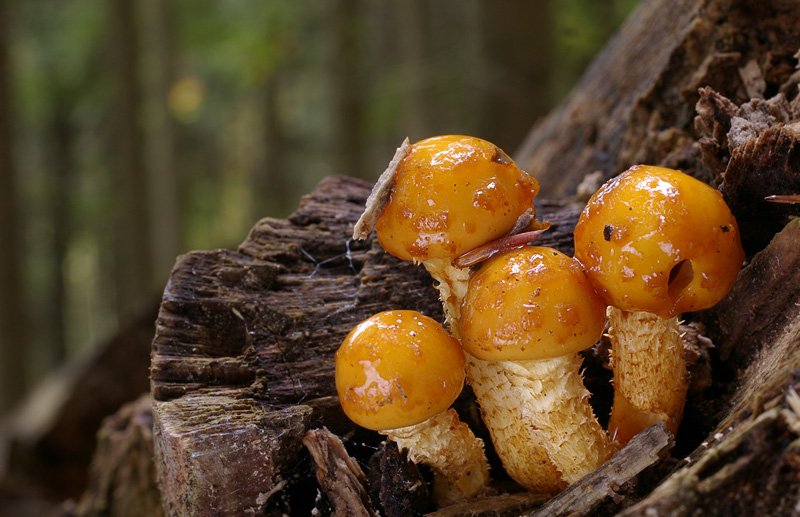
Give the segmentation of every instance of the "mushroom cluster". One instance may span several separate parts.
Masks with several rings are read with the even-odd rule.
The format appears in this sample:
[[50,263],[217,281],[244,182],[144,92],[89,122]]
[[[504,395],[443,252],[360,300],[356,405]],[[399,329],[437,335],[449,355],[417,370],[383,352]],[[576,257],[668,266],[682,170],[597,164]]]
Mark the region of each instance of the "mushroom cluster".
[[[484,420],[505,469],[523,488],[544,493],[555,493],[602,464],[613,451],[607,436],[598,423],[588,403],[588,391],[583,387],[577,351],[598,341],[604,327],[605,309],[577,263],[553,250],[544,250],[540,278],[536,278],[537,265],[523,264],[532,273],[511,283],[532,282],[529,292],[520,291],[506,304],[495,304],[495,314],[481,319],[472,307],[477,300],[494,298],[502,287],[487,273],[493,265],[515,260],[515,250],[523,247],[542,230],[535,218],[532,202],[539,189],[537,180],[523,171],[497,146],[478,138],[463,136],[440,136],[415,143],[397,165],[388,200],[376,223],[378,240],[386,251],[400,258],[423,264],[437,283],[450,332],[465,346],[467,378],[475,393]],[[533,330],[534,321],[547,321],[550,328],[543,328],[528,344],[500,338],[502,331],[487,337],[480,327],[502,329],[508,334],[527,325]],[[574,294],[559,293],[558,280],[549,281],[551,273],[575,287]],[[583,330],[560,330],[566,320],[586,326]],[[484,268],[473,267],[477,257],[484,258],[496,255]],[[557,308],[525,298],[541,295],[540,301],[552,297]],[[519,303],[528,304],[523,313],[505,312]],[[561,311],[554,320],[552,310]],[[542,340],[552,347],[547,352]],[[554,301],[561,294],[562,302]]]
[[[482,444],[449,408],[466,379],[473,389],[495,449],[507,473],[527,490],[555,494],[606,462],[617,448],[649,424],[663,419],[674,434],[682,415],[686,386],[677,314],[712,306],[730,289],[743,260],[737,224],[716,190],[678,171],[638,165],[605,185],[590,200],[575,230],[575,258],[531,242],[547,225],[536,220],[533,202],[540,185],[495,145],[475,137],[443,136],[419,141],[394,158],[391,178],[381,184],[388,191],[373,224],[382,248],[401,259],[423,264],[437,283],[448,329],[424,316],[406,311],[392,311],[370,318],[351,332],[336,355],[337,387],[345,413],[359,425],[382,432],[408,450],[412,460],[430,464],[436,475],[435,492],[440,505],[473,495],[490,481]],[[580,352],[598,342],[607,327],[612,340],[615,396],[608,432],[597,422],[582,380]],[[353,236],[364,239],[372,227],[361,228]],[[438,443],[448,433],[455,442]]]

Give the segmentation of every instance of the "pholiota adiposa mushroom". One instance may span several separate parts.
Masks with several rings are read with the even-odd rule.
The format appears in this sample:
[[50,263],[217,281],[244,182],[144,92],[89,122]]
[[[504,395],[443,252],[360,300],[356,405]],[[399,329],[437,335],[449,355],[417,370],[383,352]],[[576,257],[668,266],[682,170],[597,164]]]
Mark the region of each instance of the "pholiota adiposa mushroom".
[[575,254],[584,266],[594,286],[610,306],[608,310],[615,394],[609,429],[613,438],[622,444],[650,424],[664,419],[671,433],[676,434],[682,416],[686,393],[686,374],[677,319],[679,314],[711,307],[724,297],[732,286],[744,259],[738,227],[720,192],[679,171],[659,167],[639,165],[631,168],[605,184],[588,202],[575,229]]
[[397,443],[398,447],[408,449],[410,460],[428,465],[434,472],[434,498],[440,506],[474,495],[490,481],[482,440],[478,439],[450,407],[463,388],[465,359],[460,344],[436,321],[415,311],[394,310],[379,313],[359,324],[347,336],[335,356],[335,381],[342,408],[349,418],[362,427],[381,432]]
[[508,474],[526,489],[537,492],[556,493],[601,465],[612,455],[614,449],[605,431],[599,424],[588,401],[589,393],[583,385],[579,352],[599,341],[605,327],[605,303],[594,291],[579,262],[551,248],[526,247],[502,254],[489,260],[471,277],[459,320],[459,331],[463,347],[468,354],[467,370],[497,451]]
[[387,252],[401,259],[422,263],[437,282],[448,324],[452,329],[469,277],[469,268],[454,267],[453,261],[465,253],[502,237],[513,229],[520,216],[533,209],[532,202],[539,189],[538,182],[522,170],[498,147],[482,139],[467,136],[447,135],[425,139],[412,145],[407,155],[399,162],[388,202],[378,220],[376,227],[379,242]]

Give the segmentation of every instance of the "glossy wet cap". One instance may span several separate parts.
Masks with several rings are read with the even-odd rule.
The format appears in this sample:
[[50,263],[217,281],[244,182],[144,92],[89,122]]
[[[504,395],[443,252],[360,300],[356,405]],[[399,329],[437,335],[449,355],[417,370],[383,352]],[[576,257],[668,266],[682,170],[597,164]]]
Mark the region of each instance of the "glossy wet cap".
[[605,325],[605,304],[594,291],[579,262],[554,249],[542,247],[526,247],[489,259],[470,280],[468,290],[461,309],[460,334],[464,348],[470,354],[484,360],[509,360],[514,361],[549,358],[575,354],[591,346],[600,339]]
[[386,251],[404,260],[424,261],[430,258],[443,258],[452,259],[489,241],[499,238],[511,230],[518,217],[532,206],[532,202],[539,189],[538,181],[524,172],[497,146],[479,138],[449,135],[430,138],[414,144],[410,152],[400,163],[389,201],[377,223],[378,240]]
[[447,409],[463,389],[465,358],[459,342],[448,334],[440,323],[415,311],[396,310],[379,313],[361,323],[350,332],[336,353],[335,366],[336,385],[342,407],[349,418],[362,427],[379,431],[417,424]]
[[711,307],[724,297],[732,286],[744,259],[738,226],[720,192],[704,183],[676,170],[640,165],[631,168],[605,184],[590,200],[581,215],[575,231],[575,255],[583,264],[596,289],[603,295],[608,303],[624,310],[650,312],[666,318],[682,313]]

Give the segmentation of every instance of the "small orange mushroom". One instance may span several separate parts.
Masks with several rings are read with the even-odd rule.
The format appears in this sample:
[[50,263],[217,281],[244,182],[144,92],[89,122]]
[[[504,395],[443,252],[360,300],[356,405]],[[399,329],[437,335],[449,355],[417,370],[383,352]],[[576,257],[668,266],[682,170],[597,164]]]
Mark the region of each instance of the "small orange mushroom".
[[448,409],[461,392],[465,378],[464,367],[465,359],[460,344],[436,321],[415,311],[395,310],[376,314],[355,327],[344,340],[335,357],[335,379],[341,405],[348,417],[360,426],[381,432],[397,443],[400,448],[407,448],[412,461],[429,465],[435,473],[434,498],[442,505],[473,495],[489,483],[488,465],[481,440],[475,437],[467,425],[461,422],[453,409]]
[[482,139],[466,136],[448,135],[429,138],[413,144],[407,155],[400,161],[388,203],[379,218],[376,226],[379,242],[386,251],[402,259],[422,263],[437,282],[449,326],[452,328],[469,276],[469,270],[453,266],[452,262],[461,255],[507,234],[522,214],[532,209],[532,202],[539,189],[538,182],[518,167],[500,148]]
[[582,262],[593,285],[611,307],[608,311],[612,348],[615,394],[609,431],[616,440],[623,444],[649,424],[665,419],[670,432],[676,433],[681,419],[687,389],[677,317],[681,313],[711,307],[724,297],[732,286],[744,259],[737,223],[719,192],[704,183],[676,170],[640,165],[631,168],[605,184],[588,202],[575,229],[575,255]]
[[467,356],[467,369],[496,448],[508,473],[521,485],[532,491],[556,493],[605,462],[614,451],[605,431],[599,424],[588,401],[589,393],[584,386],[580,372],[581,360],[578,353],[599,341],[605,327],[605,303],[594,291],[579,262],[551,248],[525,247],[490,259],[472,277],[462,306],[459,330]]

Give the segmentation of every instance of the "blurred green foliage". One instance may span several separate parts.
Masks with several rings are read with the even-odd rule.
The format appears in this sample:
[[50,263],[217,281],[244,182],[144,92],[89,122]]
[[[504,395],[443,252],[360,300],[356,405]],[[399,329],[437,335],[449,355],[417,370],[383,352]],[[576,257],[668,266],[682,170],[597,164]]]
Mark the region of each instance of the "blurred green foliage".
[[[236,246],[259,217],[284,217],[325,174],[344,173],[375,179],[406,134],[415,139],[446,132],[485,136],[492,128],[482,127],[477,109],[487,87],[483,75],[492,73],[491,58],[481,33],[488,0],[453,0],[388,2],[329,0],[310,2],[239,0],[144,0],[131,3],[140,60],[135,64],[141,95],[139,128],[145,136],[141,149],[147,166],[153,162],[148,102],[166,102],[174,166],[169,172],[179,187],[173,202],[179,209],[180,242],[170,243],[178,251]],[[109,20],[109,0],[28,0],[10,4],[15,156],[22,211],[18,221],[24,233],[25,286],[24,295],[32,330],[30,379],[38,379],[59,358],[52,345],[63,332],[70,356],[113,331],[123,316],[115,302],[114,242],[118,199],[110,138],[119,108],[115,103],[111,50],[121,37]],[[591,59],[635,6],[636,0],[536,0],[548,8],[553,50],[537,89],[551,106],[564,97]],[[358,132],[360,170],[344,170],[331,158],[337,151],[334,143],[342,131]],[[335,107],[342,84],[350,84],[359,102],[358,120],[339,120]],[[169,82],[165,100],[145,85],[160,63],[168,63]],[[145,291],[145,298],[155,300],[170,271],[160,268]],[[354,77],[337,77],[337,51],[355,62]],[[151,13],[163,17],[166,39],[158,39]],[[336,47],[342,31],[349,31],[351,47]],[[526,46],[528,34],[507,34]],[[150,189],[158,189],[160,178],[149,178]],[[54,294],[62,285],[66,296],[60,302]],[[64,250],[57,250],[58,236],[64,236]],[[51,324],[63,317],[63,326]]]

